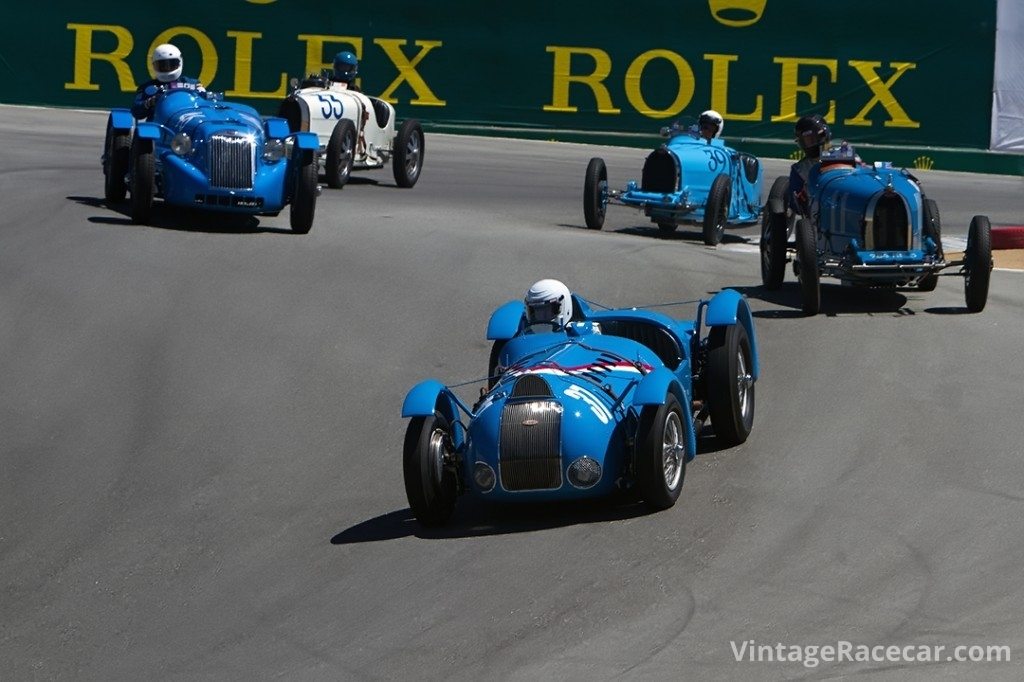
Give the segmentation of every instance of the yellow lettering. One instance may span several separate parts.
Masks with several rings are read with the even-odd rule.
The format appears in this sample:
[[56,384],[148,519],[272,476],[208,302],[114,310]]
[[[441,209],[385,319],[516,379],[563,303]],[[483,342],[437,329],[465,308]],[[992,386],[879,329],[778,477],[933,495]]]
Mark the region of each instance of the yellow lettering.
[[[799,93],[804,93],[808,95],[812,104],[816,104],[818,100],[818,76],[814,74],[808,82],[802,84],[798,83],[798,71],[801,66],[814,66],[827,68],[831,84],[836,82],[837,61],[829,59],[797,58],[776,57],[773,61],[781,65],[780,104],[779,115],[770,117],[772,122],[796,121],[798,108],[797,98]],[[835,115],[835,100],[829,100],[829,108],[824,117],[826,121],[833,122]]]
[[891,88],[895,81],[907,71],[916,68],[916,63],[891,62],[890,67],[896,70],[891,77],[883,83],[880,77],[876,74],[876,69],[881,66],[881,62],[873,62],[852,60],[848,63],[857,71],[873,94],[872,98],[854,117],[844,120],[844,124],[856,126],[869,126],[873,124],[866,118],[866,114],[877,104],[881,104],[889,115],[889,120],[883,122],[883,127],[920,128],[920,123],[912,120],[891,92]]
[[[677,114],[684,109],[691,100],[695,90],[695,81],[693,71],[687,62],[678,54],[669,50],[657,49],[642,53],[632,62],[627,70],[625,78],[625,91],[628,100],[639,113],[650,118],[667,118]],[[661,110],[652,109],[643,98],[641,90],[641,77],[646,66],[651,60],[660,58],[669,61],[676,69],[679,79],[679,85],[676,98],[668,108]]]
[[228,31],[227,36],[236,39],[235,62],[234,89],[226,92],[225,96],[231,96],[276,99],[284,97],[287,91],[287,73],[280,73],[280,87],[274,92],[260,92],[251,90],[252,76],[252,56],[254,40],[262,37],[262,33],[237,31]]
[[[361,37],[308,34],[301,34],[296,37],[306,43],[305,70],[302,75],[313,73],[319,73],[323,70],[333,68],[333,54],[329,61],[324,62],[324,50],[326,44],[336,44],[351,47],[357,59],[362,60],[363,41]],[[361,87],[361,78],[356,78],[356,85]]]
[[[95,91],[99,90],[99,85],[92,82],[92,62],[97,61],[105,61],[112,65],[118,78],[119,87],[122,92],[130,92],[136,89],[135,79],[125,60],[133,48],[134,43],[131,33],[125,27],[112,25],[68,23],[67,28],[75,32],[74,65],[74,80],[63,85],[66,90],[78,90]],[[116,41],[114,49],[108,53],[93,52],[93,33],[102,31],[114,34]]]
[[186,26],[176,26],[167,29],[158,34],[151,44],[147,53],[147,63],[151,77],[156,77],[149,62],[149,56],[158,44],[173,43],[175,38],[179,36],[187,36],[192,38],[199,48],[202,58],[201,68],[197,79],[206,86],[210,85],[214,79],[218,68],[218,56],[213,43],[208,36],[198,29]]
[[[594,94],[598,113],[607,114],[620,114],[620,109],[614,107],[608,90],[603,82],[611,72],[611,60],[608,54],[600,49],[552,46],[547,46],[546,51],[554,54],[552,104],[542,106],[544,111],[573,113],[579,109],[569,104],[569,85],[574,82],[588,86]],[[593,71],[586,75],[572,74],[571,61],[574,54],[587,55],[594,60],[595,66]]]
[[751,113],[743,114],[729,112],[727,101],[730,63],[739,60],[739,55],[713,54],[705,54],[704,59],[712,62],[712,70],[711,108],[721,113],[725,120],[748,121],[762,121],[762,115],[763,96],[759,94],[755,96],[755,107]]
[[399,74],[380,96],[380,98],[393,104],[399,101],[392,95],[403,82],[407,82],[414,91],[417,97],[409,101],[412,105],[445,106],[446,102],[438,98],[431,90],[415,68],[431,50],[442,45],[442,41],[415,41],[415,45],[420,48],[419,53],[410,60],[406,57],[401,48],[408,41],[401,39],[374,39],[374,43],[379,45],[398,70]]

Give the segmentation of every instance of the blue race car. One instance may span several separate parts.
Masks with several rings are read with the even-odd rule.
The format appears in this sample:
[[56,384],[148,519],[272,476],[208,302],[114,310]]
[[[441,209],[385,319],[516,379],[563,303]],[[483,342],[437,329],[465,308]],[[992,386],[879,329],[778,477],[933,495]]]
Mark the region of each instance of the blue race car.
[[162,198],[165,204],[229,213],[253,215],[276,215],[290,203],[290,226],[296,233],[308,233],[312,225],[319,188],[317,181],[317,135],[306,132],[291,133],[285,118],[261,118],[253,107],[222,101],[218,95],[205,97],[192,90],[150,87],[155,98],[152,120],[137,122],[128,109],[112,109],[108,118],[103,158],[106,202],[119,203],[130,193],[130,216],[135,223],[145,223],[150,219],[155,198]]
[[677,123],[660,131],[668,141],[650,153],[645,162],[640,183],[630,180],[622,191],[609,189],[605,161],[598,157],[592,158],[587,167],[584,186],[584,216],[588,229],[602,229],[608,204],[614,203],[639,209],[664,232],[671,233],[681,223],[701,223],[705,245],[715,245],[721,242],[726,224],[745,224],[757,222],[760,218],[763,169],[757,157],[728,148],[718,136],[709,140],[701,137],[698,127]]
[[404,444],[404,480],[410,507],[423,526],[443,525],[451,517],[459,494],[468,493],[483,499],[541,501],[581,499],[607,495],[617,490],[636,490],[650,507],[661,510],[673,506],[679,496],[687,462],[695,456],[697,431],[709,417],[717,442],[727,446],[745,442],[754,418],[754,386],[759,374],[757,345],[752,315],[746,300],[734,290],[724,290],[708,301],[698,302],[695,320],[677,320],[659,312],[635,308],[595,310],[594,305],[573,293],[571,321],[563,326],[529,324],[523,300],[508,302],[491,315],[486,338],[493,340],[489,384],[474,406],[466,405],[451,388],[436,380],[425,380],[408,391],[401,416],[410,418]]
[[958,268],[948,276],[964,276],[967,309],[979,313],[986,305],[992,266],[990,221],[986,216],[976,215],[970,222],[966,251],[962,260],[947,260],[942,249],[940,216],[936,202],[923,194],[919,181],[906,169],[895,169],[888,161],[865,165],[848,144],[828,150],[810,171],[801,211],[795,214],[795,243],[790,244],[787,223],[788,179],[779,177],[773,185],[762,225],[761,250],[762,282],[767,289],[776,289],[783,283],[786,262],[791,258],[802,292],[802,309],[808,316],[819,313],[821,300],[820,277],[833,276],[845,285],[882,288],[913,286],[922,291],[935,290],[941,270]]

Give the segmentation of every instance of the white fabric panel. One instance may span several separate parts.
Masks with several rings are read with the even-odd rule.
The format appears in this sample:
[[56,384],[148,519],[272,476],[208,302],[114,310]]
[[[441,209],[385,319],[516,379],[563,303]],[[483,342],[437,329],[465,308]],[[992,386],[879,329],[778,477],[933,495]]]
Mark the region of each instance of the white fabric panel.
[[994,90],[991,135],[991,150],[1024,152],[1024,2],[1020,0],[998,0],[997,7],[996,47],[994,78]]

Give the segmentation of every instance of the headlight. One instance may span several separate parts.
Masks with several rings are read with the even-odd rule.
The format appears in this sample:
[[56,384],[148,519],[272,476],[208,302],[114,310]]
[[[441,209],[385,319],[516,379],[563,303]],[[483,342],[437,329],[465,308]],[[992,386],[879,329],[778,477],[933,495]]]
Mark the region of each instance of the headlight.
[[171,142],[171,150],[177,155],[184,156],[190,153],[192,149],[192,141],[188,134],[182,132],[176,135]]
[[477,461],[474,467],[474,478],[477,485],[482,492],[490,492],[494,487],[496,479],[494,471],[487,463]]
[[283,158],[285,151],[285,145],[280,139],[268,139],[264,146],[263,157],[266,162],[275,162]]
[[602,474],[602,467],[597,461],[587,456],[583,456],[575,460],[569,465],[567,473],[570,482],[574,487],[584,489],[591,488],[599,482]]

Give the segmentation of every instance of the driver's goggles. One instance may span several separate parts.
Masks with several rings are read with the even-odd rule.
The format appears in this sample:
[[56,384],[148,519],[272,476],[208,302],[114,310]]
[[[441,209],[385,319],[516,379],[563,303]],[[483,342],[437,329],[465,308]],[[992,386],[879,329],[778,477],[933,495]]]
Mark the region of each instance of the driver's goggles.
[[170,59],[162,59],[154,61],[154,67],[157,73],[168,73],[178,69],[181,63],[180,59],[172,58]]

